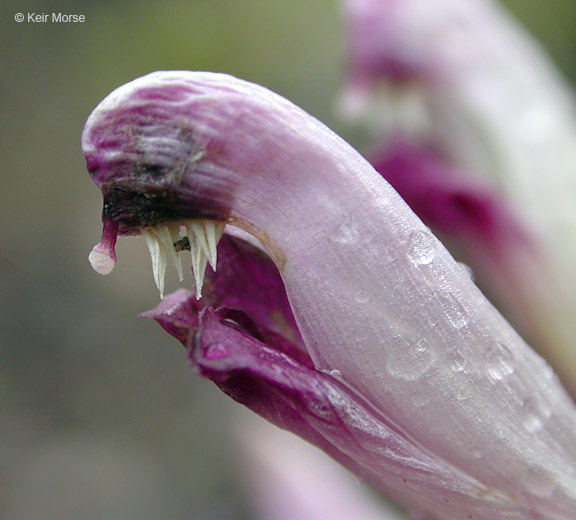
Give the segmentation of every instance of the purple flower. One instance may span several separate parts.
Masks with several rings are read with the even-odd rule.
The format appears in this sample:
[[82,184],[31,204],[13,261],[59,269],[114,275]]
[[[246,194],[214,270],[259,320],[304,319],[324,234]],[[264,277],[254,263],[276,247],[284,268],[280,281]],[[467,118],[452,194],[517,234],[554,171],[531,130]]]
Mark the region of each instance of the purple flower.
[[[196,72],[158,72],[131,82],[109,95],[91,114],[82,136],[89,172],[104,194],[104,242],[113,244],[112,235],[141,233],[148,237],[158,286],[162,288],[166,257],[188,247],[203,260],[193,265],[197,295],[182,290],[166,298],[150,315],[187,347],[192,366],[233,398],[274,423],[309,440],[409,510],[434,514],[439,518],[570,519],[576,511],[576,410],[546,363],[531,350],[481,294],[468,275],[383,178],[355,150],[311,116],[269,90],[225,75]],[[259,247],[226,234],[219,244],[218,274],[208,270],[203,298],[199,300],[205,259],[215,258],[214,246],[223,224],[230,224],[252,235]],[[111,258],[112,247],[97,246],[96,253]]]

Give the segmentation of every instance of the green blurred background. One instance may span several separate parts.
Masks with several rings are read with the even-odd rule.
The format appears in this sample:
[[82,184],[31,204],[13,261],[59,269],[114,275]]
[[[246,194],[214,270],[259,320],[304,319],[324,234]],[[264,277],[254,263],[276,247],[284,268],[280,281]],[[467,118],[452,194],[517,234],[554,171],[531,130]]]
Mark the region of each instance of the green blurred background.
[[[100,237],[101,196],[87,175],[79,143],[83,123],[96,104],[115,87],[153,70],[178,69],[224,71],[262,84],[293,100],[357,145],[361,139],[335,117],[334,104],[344,67],[339,8],[337,0],[187,0],[99,2],[71,1],[3,2],[0,11],[1,66],[0,103],[2,107],[0,225],[0,518],[8,520],[82,519],[86,520],[251,519],[242,490],[232,431],[237,407],[210,385],[189,373],[183,349],[152,322],[138,319],[137,314],[158,304],[149,257],[142,240],[125,238],[117,244],[118,264],[112,275],[102,278],[88,266],[87,254]],[[576,3],[564,0],[512,0],[504,2],[544,44],[570,81],[576,80],[575,53]],[[81,13],[87,21],[75,24],[15,22],[17,13]],[[168,290],[177,287],[172,278]]]

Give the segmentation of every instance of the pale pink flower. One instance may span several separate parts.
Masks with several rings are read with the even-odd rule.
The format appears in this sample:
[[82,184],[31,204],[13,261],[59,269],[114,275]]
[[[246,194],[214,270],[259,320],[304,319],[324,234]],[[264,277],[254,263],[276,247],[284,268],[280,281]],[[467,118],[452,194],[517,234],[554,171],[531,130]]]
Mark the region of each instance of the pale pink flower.
[[[576,512],[576,409],[545,362],[529,348],[479,291],[468,275],[380,175],[354,149],[310,115],[265,88],[222,74],[177,71],[153,73],[119,88],[99,104],[87,121],[82,141],[89,172],[104,194],[104,240],[111,245],[116,234],[143,234],[149,241],[157,283],[162,288],[166,257],[171,256],[178,267],[178,249],[192,248],[196,295],[182,290],[166,297],[150,315],[187,347],[194,370],[215,382],[224,392],[274,423],[308,439],[398,503],[446,519],[572,519]],[[216,262],[213,246],[224,223],[236,226],[255,237],[266,253],[245,241],[226,235],[220,240],[218,273],[208,270],[204,298],[199,299],[206,261]],[[112,247],[97,249],[99,254],[112,256]]]

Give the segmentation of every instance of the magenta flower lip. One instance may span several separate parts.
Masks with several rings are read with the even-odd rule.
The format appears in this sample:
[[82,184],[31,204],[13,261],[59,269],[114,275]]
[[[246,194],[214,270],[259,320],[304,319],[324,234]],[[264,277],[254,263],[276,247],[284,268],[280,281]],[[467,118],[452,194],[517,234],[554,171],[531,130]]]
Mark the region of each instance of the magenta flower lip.
[[[167,256],[179,266],[178,248],[186,242],[191,249],[197,300],[182,292],[168,297],[151,315],[188,347],[192,365],[233,397],[274,422],[310,439],[407,507],[414,504],[443,518],[570,519],[576,510],[576,409],[550,370],[488,302],[460,266],[389,185],[352,147],[307,113],[265,88],[223,74],[178,71],[153,73],[117,89],[96,108],[85,126],[83,145],[91,175],[105,196],[103,239],[94,251],[110,258],[114,221],[121,234],[142,232],[151,250],[156,282],[162,294]],[[220,265],[217,275],[208,272],[206,298],[199,300],[207,260],[215,267],[216,245],[221,233],[212,220],[232,223],[258,240],[277,270],[273,276],[257,253],[221,243],[220,258],[234,258],[230,265]]]

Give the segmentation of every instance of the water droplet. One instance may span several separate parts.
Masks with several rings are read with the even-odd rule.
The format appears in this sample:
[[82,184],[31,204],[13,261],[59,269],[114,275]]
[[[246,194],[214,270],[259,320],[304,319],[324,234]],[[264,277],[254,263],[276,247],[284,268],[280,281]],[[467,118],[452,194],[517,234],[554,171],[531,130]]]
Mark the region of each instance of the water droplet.
[[408,255],[409,258],[414,265],[423,265],[430,264],[434,259],[436,255],[436,240],[431,234],[419,231],[415,231],[410,236]]
[[329,372],[331,376],[337,379],[341,379],[342,377],[341,371],[333,369],[335,370],[330,370],[330,372]]
[[454,396],[457,401],[465,401],[469,399],[470,398],[469,394],[465,391],[465,388],[461,387],[461,386],[456,388],[454,392]]
[[490,377],[496,380],[500,380],[514,372],[515,368],[515,360],[511,351],[506,347],[500,343],[494,343],[489,349],[486,354],[487,366],[487,370]]
[[474,281],[475,277],[474,272],[470,266],[464,263],[460,262],[458,262],[458,263],[464,272],[471,281]]
[[523,423],[528,432],[535,433],[543,429],[552,414],[552,410],[545,400],[540,396],[532,395],[522,405],[524,413]]
[[449,352],[448,357],[451,369],[455,372],[460,372],[465,371],[467,364],[467,360],[460,351],[456,350]]
[[220,343],[213,343],[207,347],[205,351],[205,355],[206,359],[212,360],[216,360],[226,358],[229,354],[228,348],[224,344]]
[[350,217],[341,224],[333,235],[332,238],[334,241],[343,244],[353,244],[357,242],[359,238],[360,234],[359,228],[358,224],[354,218]]
[[369,296],[367,292],[365,291],[361,291],[357,293],[355,297],[356,302],[360,304],[364,304],[368,302],[369,300]]
[[462,305],[452,296],[448,297],[443,297],[439,299],[440,306],[447,318],[454,328],[458,329],[462,328],[468,324],[469,320],[468,314]]
[[436,356],[426,340],[422,338],[415,342],[405,337],[397,337],[388,353],[387,362],[387,367],[390,374],[394,377],[407,380],[416,380],[430,368],[435,360]]
[[553,474],[543,468],[537,467],[533,467],[528,470],[525,480],[525,486],[531,493],[539,497],[544,498],[551,497],[556,489],[557,483]]
[[482,460],[486,457],[485,456],[484,452],[479,449],[473,449],[471,453],[472,453],[473,458],[477,460]]
[[412,402],[414,406],[418,408],[422,408],[424,407],[429,403],[430,399],[430,395],[427,393],[417,391],[410,395],[410,397]]

